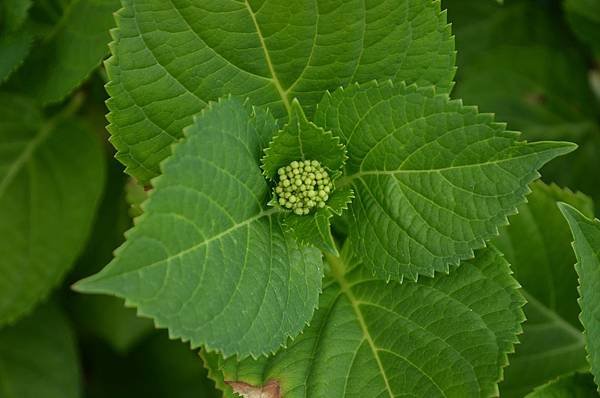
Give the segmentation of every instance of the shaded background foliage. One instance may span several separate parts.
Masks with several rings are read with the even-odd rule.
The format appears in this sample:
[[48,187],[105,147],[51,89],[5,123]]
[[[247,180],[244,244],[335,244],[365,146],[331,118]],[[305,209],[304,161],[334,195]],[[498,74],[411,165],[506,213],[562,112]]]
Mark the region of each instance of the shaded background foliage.
[[[66,124],[89,139],[79,149],[100,154],[87,175],[80,167],[71,179],[82,182],[57,193],[58,201],[72,190],[87,194],[85,214],[73,222],[83,243],[71,250],[72,258],[50,274],[55,286],[39,286],[39,292],[24,299],[23,307],[0,315],[0,397],[24,396],[57,397],[220,397],[198,357],[182,343],[169,340],[166,333],[155,331],[150,320],[140,319],[117,298],[79,295],[70,290],[70,284],[84,276],[99,271],[112,257],[112,251],[122,243],[124,231],[130,228],[144,190],[129,182],[108,143],[105,128],[106,75],[101,62],[108,54],[109,31],[114,25],[112,13],[120,7],[119,0],[4,0],[0,7],[0,131],[18,124],[25,129],[59,129]],[[542,293],[558,286],[541,289],[528,261],[560,273],[560,266],[575,263],[570,251],[564,259],[551,252],[526,261],[522,253],[541,253],[569,238],[568,229],[554,205],[556,200],[568,201],[589,215],[600,205],[600,14],[598,2],[579,0],[505,0],[503,5],[493,1],[443,0],[456,40],[458,70],[452,96],[479,106],[481,111],[494,113],[512,129],[522,131],[526,139],[566,140],[578,143],[581,149],[548,165],[542,170],[543,180],[590,195],[593,201],[553,186],[536,185],[528,206],[496,242],[510,261],[530,303],[526,308],[527,317],[551,328],[545,336],[526,329],[501,386],[502,396],[523,396],[538,386],[563,374],[586,368],[583,344],[577,337],[581,326],[575,315],[575,274],[568,274],[567,299],[557,304]],[[559,238],[537,231],[540,240],[531,239],[531,247],[521,247],[518,226],[525,218],[554,220],[564,235]],[[26,229],[26,221],[10,226],[0,225],[0,234],[6,236],[16,227]],[[557,352],[539,365],[537,354]],[[7,207],[0,211],[0,224],[12,210]],[[58,342],[48,330],[63,331]],[[0,262],[1,275],[13,265]],[[0,154],[11,154],[0,142]],[[35,181],[22,174],[17,181]],[[35,361],[22,361],[22,357],[35,357]],[[573,380],[561,379],[562,386]],[[0,290],[0,310],[4,302]],[[96,214],[92,224],[89,214]],[[39,347],[28,343],[35,340]]]

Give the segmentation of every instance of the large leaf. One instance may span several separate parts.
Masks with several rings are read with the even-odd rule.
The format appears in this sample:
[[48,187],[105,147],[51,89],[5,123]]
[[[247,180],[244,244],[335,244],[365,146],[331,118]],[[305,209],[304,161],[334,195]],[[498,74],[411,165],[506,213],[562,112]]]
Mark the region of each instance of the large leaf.
[[[405,397],[488,397],[497,395],[497,383],[501,378],[501,368],[507,364],[506,353],[511,351],[524,318],[521,309],[524,301],[517,291],[518,284],[510,275],[509,265],[494,248],[480,251],[475,259],[447,275],[440,275],[433,279],[421,278],[418,282],[390,283],[374,279],[370,271],[349,257],[350,250],[344,249],[341,258],[330,257],[331,275],[327,280],[318,311],[309,328],[288,347],[271,358],[238,362],[219,359],[212,353],[204,353],[213,375],[219,378],[217,371],[223,372],[223,381],[217,380],[217,386],[225,387],[224,381],[236,390],[267,386],[271,391],[277,385],[282,397]],[[280,395],[265,395],[272,398]]]
[[0,324],[12,321],[30,310],[38,301],[46,296],[60,281],[82,250],[88,235],[104,183],[104,158],[99,140],[87,127],[76,121],[59,122],[56,118],[44,121],[36,108],[27,100],[15,95],[1,94],[0,99],[0,218],[0,254]]
[[596,384],[600,387],[600,220],[588,218],[575,208],[562,202],[559,207],[568,222],[574,237],[573,247],[577,258],[576,270],[579,277],[579,287],[581,312],[580,319],[585,329],[586,347],[591,368]]
[[528,303],[525,308],[527,320],[523,327],[524,333],[514,355],[509,357],[511,365],[506,371],[505,380],[500,386],[503,397],[523,397],[535,387],[546,383],[563,374],[586,368],[584,339],[578,318],[579,308],[577,302],[577,277],[573,266],[575,258],[570,248],[571,234],[568,226],[557,207],[557,201],[568,202],[592,215],[593,204],[589,198],[581,194],[538,182],[533,185],[533,192],[528,198],[528,203],[521,206],[518,214],[510,219],[511,224],[502,230],[500,237],[493,242],[506,256],[513,268],[516,278],[523,287]]
[[527,395],[526,398],[597,398],[596,385],[594,384],[593,377],[588,373],[575,373],[561,377],[535,389],[535,391]]
[[5,398],[76,398],[80,396],[80,372],[76,349],[75,337],[65,318],[55,305],[46,304],[13,326],[6,327],[0,330],[0,397]]
[[484,240],[497,234],[497,229],[524,199],[529,183],[538,177],[537,169],[555,157],[573,150],[574,144],[551,142],[526,143],[518,141],[518,133],[506,131],[504,125],[495,122],[490,114],[478,114],[474,107],[464,107],[460,101],[453,101],[431,89],[389,83],[354,85],[326,95],[318,107],[315,118],[317,124],[341,137],[350,156],[345,165],[345,176],[338,185],[351,184],[356,196],[350,207],[353,220],[349,237],[363,257],[366,264],[381,277],[401,280],[405,277],[414,281],[418,275],[433,275],[434,271],[448,271],[449,265],[473,256],[473,249],[484,247]]
[[586,368],[584,345],[584,341],[576,315],[578,311],[577,304],[576,277],[573,267],[574,257],[568,249],[570,242],[570,233],[567,225],[556,206],[556,201],[566,201],[591,214],[593,205],[586,196],[536,182],[528,204],[519,207],[519,215],[511,219],[511,225],[504,229],[495,243],[505,253],[526,293],[528,303],[525,310],[528,321],[524,324],[524,333],[515,354],[510,357],[511,364],[506,373],[505,382],[501,384],[502,395],[508,397],[521,397],[538,385],[545,383],[563,374]]
[[374,79],[436,84],[442,91],[449,91],[454,73],[454,47],[446,17],[436,0],[385,0],[376,2],[356,0],[308,0],[228,1],[196,0],[191,2],[154,0],[125,0],[117,16],[118,31],[114,33],[113,56],[106,65],[111,81],[108,86],[112,142],[119,151],[118,158],[125,163],[130,174],[145,182],[159,173],[159,162],[170,154],[170,144],[181,136],[181,130],[206,103],[228,94],[247,96],[257,105],[269,105],[276,117],[285,117],[292,99],[298,97],[310,117],[323,92],[354,81],[363,82]]
[[172,336],[191,341],[193,347],[203,345],[220,351],[226,355],[255,356],[275,351],[289,337],[299,333],[312,316],[321,287],[322,261],[319,251],[312,248],[300,248],[294,240],[283,233],[277,210],[267,206],[271,190],[260,170],[259,159],[277,127],[276,122],[266,111],[256,109],[238,99],[226,99],[206,109],[187,130],[187,137],[163,165],[163,175],[154,181],[156,187],[143,207],[144,213],[128,233],[126,243],[116,252],[116,257],[103,271],[77,284],[79,291],[109,293],[125,298],[128,304],[138,307],[139,314],[152,317],[158,326],[168,328]]
[[13,88],[17,88],[36,98],[40,102],[45,104],[60,101],[84,81],[99,64],[108,52],[108,44],[110,40],[109,30],[113,24],[112,14],[119,8],[119,0],[87,0],[70,2],[64,10],[61,19],[40,40],[30,56],[11,82]]

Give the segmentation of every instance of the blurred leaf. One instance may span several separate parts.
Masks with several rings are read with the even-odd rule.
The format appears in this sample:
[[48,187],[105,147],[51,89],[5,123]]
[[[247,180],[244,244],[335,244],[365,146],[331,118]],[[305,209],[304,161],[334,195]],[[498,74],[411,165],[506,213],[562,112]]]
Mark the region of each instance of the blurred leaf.
[[148,191],[132,177],[127,180],[126,187],[126,200],[129,205],[129,210],[128,212],[131,218],[135,218],[141,216],[143,213],[142,204],[148,197]]
[[[155,328],[149,319],[137,317],[134,309],[126,308],[123,301],[119,298],[106,296],[86,296],[69,292],[65,303],[69,309],[79,332],[84,334],[98,337],[102,339],[118,352],[125,352],[129,350],[144,336]],[[78,261],[76,267],[69,278],[72,283],[84,276],[98,271],[113,258],[113,252],[124,240],[124,232],[132,226],[128,211],[128,205],[125,199],[125,186],[126,178],[119,163],[113,159],[108,165],[107,183],[103,198],[98,209],[98,213],[92,234],[86,249]]]
[[88,356],[86,371],[86,398],[146,398],[150,397],[187,398],[218,398],[222,395],[215,390],[214,383],[207,378],[207,372],[203,367],[202,362],[195,352],[190,350],[188,345],[179,342],[171,341],[167,338],[166,333],[158,333],[147,339],[132,352],[126,356],[118,356],[106,350],[101,346],[90,346],[86,352]]
[[108,52],[108,45],[110,38],[108,31],[114,24],[112,15],[120,6],[119,0],[83,0],[72,2],[63,10],[63,14],[50,31],[43,35],[35,46],[30,57],[9,82],[11,89],[18,89],[37,99],[40,103],[45,104],[60,101],[83,82],[98,65]]
[[64,316],[54,304],[45,304],[37,309],[34,313],[20,320],[17,324],[0,329],[0,398],[76,398],[80,396],[80,373],[75,338]]
[[0,83],[4,82],[24,61],[30,50],[33,37],[29,31],[22,30],[18,32],[10,34],[4,34],[0,35]]
[[499,238],[495,239],[494,244],[504,253],[525,293],[528,303],[525,307],[526,321],[523,326],[524,333],[520,338],[521,344],[516,346],[516,353],[508,357],[511,364],[506,371],[505,380],[500,386],[502,397],[521,397],[537,386],[545,383],[563,374],[586,368],[583,333],[577,316],[579,312],[577,286],[577,276],[573,266],[575,258],[570,248],[571,236],[569,228],[556,205],[558,201],[569,202],[591,215],[593,210],[593,202],[584,195],[539,182],[532,185],[533,191],[528,198],[528,203],[519,207],[519,214],[510,218],[511,225],[502,230]]
[[72,315],[76,320],[78,328],[86,334],[96,336],[107,342],[116,352],[127,352],[133,347],[145,336],[154,329],[152,321],[146,318],[137,317],[135,309],[125,307],[123,300],[114,297],[104,296],[88,296],[78,295],[78,298],[72,298],[73,303],[69,305]]
[[4,30],[5,32],[13,32],[19,29],[23,24],[27,17],[28,11],[32,4],[32,0],[3,0],[0,4],[0,21],[0,25]]
[[0,94],[0,221],[0,254],[0,324],[11,322],[29,311],[56,286],[71,267],[87,241],[104,183],[104,158],[98,138],[83,124],[76,120],[62,120],[62,115],[44,121],[30,100],[9,94]]
[[565,0],[563,5],[567,19],[571,27],[578,37],[591,48],[597,58],[600,58],[600,1],[596,0]]
[[448,0],[444,3],[449,7],[449,17],[456,35],[459,67],[454,95],[463,99],[468,104],[477,104],[482,111],[496,113],[498,120],[508,122],[510,128],[523,131],[525,139],[554,139],[567,140],[580,144],[580,151],[553,162],[543,169],[544,180],[556,182],[600,198],[600,173],[589,172],[600,168],[600,129],[597,124],[598,104],[590,88],[588,77],[588,61],[572,36],[569,29],[554,8],[546,4],[527,0],[512,0],[501,6],[490,1],[473,2],[469,0]]
[[596,385],[594,384],[593,377],[588,373],[576,373],[564,376],[563,376],[544,385],[537,388],[531,393],[526,396],[526,398],[598,398],[599,396],[596,390]]

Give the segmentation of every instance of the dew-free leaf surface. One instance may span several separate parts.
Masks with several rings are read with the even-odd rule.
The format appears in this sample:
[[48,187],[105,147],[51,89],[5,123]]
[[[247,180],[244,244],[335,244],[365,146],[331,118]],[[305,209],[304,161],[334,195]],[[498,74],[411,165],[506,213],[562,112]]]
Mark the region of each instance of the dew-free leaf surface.
[[128,304],[137,307],[139,313],[154,319],[157,326],[168,328],[171,336],[190,341],[193,347],[203,345],[227,355],[257,356],[275,351],[291,336],[297,335],[311,318],[318,301],[323,271],[320,251],[310,247],[300,247],[290,234],[284,234],[278,209],[266,206],[272,192],[260,169],[260,158],[277,128],[275,119],[266,111],[253,109],[247,102],[231,98],[212,105],[203,112],[186,131],[186,139],[176,147],[173,156],[163,163],[163,176],[153,181],[154,189],[143,206],[144,214],[136,220],[136,226],[127,233],[127,240],[116,253],[115,259],[101,272],[76,284],[79,291],[113,294],[125,298]]
[[40,397],[49,398],[80,398],[80,370],[75,337],[66,318],[55,304],[44,304],[33,313],[24,318],[14,325],[6,327],[0,330],[0,398],[36,398]]
[[71,267],[83,248],[87,239],[104,184],[104,157],[99,140],[88,127],[75,120],[59,122],[55,120],[44,120],[32,101],[13,94],[0,94],[0,221],[0,254],[0,325],[14,320],[30,310],[56,286]]
[[449,265],[473,256],[473,249],[484,247],[484,240],[496,235],[498,226],[506,223],[506,216],[515,212],[529,190],[527,185],[539,176],[536,170],[555,157],[570,152],[575,148],[574,144],[555,142],[519,142],[519,133],[505,130],[504,124],[495,123],[491,114],[479,114],[474,107],[467,107],[443,94],[436,94],[433,89],[386,82],[351,86],[326,95],[317,108],[315,123],[340,137],[348,152],[344,176],[337,185],[351,185],[356,196],[350,207],[352,221],[348,237],[367,265],[380,277],[401,280],[405,278],[414,280],[420,275],[432,275],[436,271],[448,272]]
[[535,391],[527,395],[526,398],[597,398],[598,396],[592,375],[588,373],[576,373],[567,375],[561,377],[535,389]]
[[40,38],[31,55],[16,75],[13,86],[33,97],[42,104],[54,103],[60,101],[76,88],[96,69],[108,52],[108,45],[110,38],[108,31],[114,24],[112,14],[118,9],[120,4],[118,0],[84,0],[70,2],[65,8],[59,21],[50,30],[47,34]]
[[497,383],[501,376],[501,368],[507,364],[506,354],[511,351],[524,318],[521,308],[524,302],[517,290],[518,285],[512,277],[508,264],[494,248],[477,252],[477,257],[447,275],[439,275],[432,279],[424,277],[417,282],[389,283],[374,278],[370,271],[348,256],[350,251],[344,248],[342,258],[330,257],[331,275],[326,279],[318,310],[310,326],[284,350],[269,358],[242,361],[224,360],[211,353],[203,353],[212,375],[221,388],[238,382],[257,387],[275,383],[280,389],[281,397],[401,397],[406,396],[429,397],[488,397],[497,395]]
[[116,17],[118,29],[114,34],[113,55],[106,66],[111,80],[108,86],[112,142],[119,151],[118,157],[127,167],[127,171],[144,183],[158,174],[160,161],[169,155],[171,144],[181,136],[181,131],[208,101],[230,94],[250,98],[253,105],[268,105],[277,118],[286,119],[292,98],[298,98],[310,118],[324,92],[352,82],[363,82],[375,79],[437,85],[440,91],[449,92],[454,74],[454,45],[446,19],[437,0],[384,0],[375,4],[357,0],[283,0],[224,2],[202,0],[194,2],[153,0],[149,1],[125,0]]

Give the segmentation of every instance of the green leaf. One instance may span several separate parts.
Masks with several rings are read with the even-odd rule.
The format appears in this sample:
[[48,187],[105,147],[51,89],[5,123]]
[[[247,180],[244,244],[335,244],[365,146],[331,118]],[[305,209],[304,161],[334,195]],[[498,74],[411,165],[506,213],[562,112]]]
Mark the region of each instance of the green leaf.
[[331,221],[334,214],[339,216],[346,210],[354,197],[353,191],[348,188],[343,188],[334,191],[327,202],[326,207],[318,209],[313,215],[305,216],[299,216],[292,213],[287,214],[284,218],[283,223],[293,234],[297,241],[303,244],[313,245],[323,251],[335,256],[339,255],[336,245],[331,233]]
[[110,40],[108,31],[113,24],[112,14],[119,8],[119,0],[87,0],[85,1],[73,1],[66,8],[62,17],[52,29],[38,44],[33,50],[32,54],[11,81],[12,87],[18,89],[35,98],[42,104],[46,104],[60,101],[83,82],[100,63],[108,52],[108,44]]
[[527,395],[526,398],[597,398],[598,396],[592,375],[588,373],[574,373],[559,378],[535,389],[535,391]]
[[168,327],[171,336],[190,341],[193,347],[201,345],[218,350],[226,355],[255,356],[275,351],[288,337],[297,335],[312,316],[321,287],[322,261],[320,253],[313,248],[300,248],[290,236],[284,235],[277,210],[267,207],[270,189],[259,167],[260,156],[276,130],[276,121],[265,110],[255,110],[246,102],[231,98],[208,107],[186,131],[187,138],[177,146],[173,155],[162,165],[163,175],[153,181],[155,188],[143,206],[144,214],[136,220],[136,226],[127,233],[127,241],[117,250],[115,259],[101,272],[78,283],[75,287],[81,291],[113,294],[126,299],[127,305],[136,306],[140,315],[152,317],[158,327]]
[[12,34],[4,34],[0,36],[0,83],[4,82],[24,61],[29,53],[33,37],[28,31],[23,30]]
[[124,307],[123,300],[108,296],[79,296],[69,300],[74,302],[69,304],[71,315],[75,318],[81,332],[101,339],[111,346],[114,350],[120,353],[126,353],[155,328],[149,319],[137,317],[134,309]]
[[274,137],[273,141],[265,151],[265,155],[262,161],[262,167],[266,176],[270,179],[274,179],[279,168],[289,165],[293,160],[316,160],[323,166],[331,171],[338,171],[347,159],[344,146],[339,143],[339,138],[308,121],[298,100],[292,102],[289,120],[285,127]]
[[321,250],[334,255],[338,255],[336,244],[331,234],[330,225],[332,214],[331,210],[327,208],[316,209],[315,214],[305,215],[296,215],[292,213],[286,215],[283,222],[285,227],[289,230],[300,244],[315,246]]
[[511,365],[506,371],[505,380],[500,386],[502,397],[522,397],[536,387],[564,374],[586,368],[584,339],[577,316],[579,309],[577,302],[577,278],[573,265],[576,259],[570,249],[571,235],[568,225],[555,204],[559,201],[569,202],[589,214],[593,213],[593,203],[585,195],[536,181],[532,186],[532,192],[528,198],[528,203],[519,207],[519,214],[510,219],[510,226],[505,227],[494,243],[506,256],[514,271],[516,278],[522,286],[528,303],[524,309],[527,317],[521,342],[516,348],[516,353],[509,357]]
[[26,19],[29,9],[32,4],[31,0],[4,0],[0,6],[0,26],[4,28],[4,33],[17,31],[22,26]]
[[165,333],[155,333],[126,355],[115,354],[102,345],[85,346],[89,358],[86,364],[86,381],[85,398],[140,398],[157,397],[180,398],[215,398],[223,396],[215,389],[213,382],[207,378],[207,373],[196,353],[190,350],[188,346],[177,341],[170,341]]
[[4,398],[16,397],[21,398],[76,398],[80,396],[80,374],[75,337],[66,319],[56,306],[47,304],[37,309],[34,313],[23,319],[14,326],[6,327],[0,330],[0,396]]
[[[137,317],[133,309],[125,308],[122,300],[116,297],[102,296],[89,296],[77,295],[64,301],[80,335],[95,336],[105,341],[115,350],[121,353],[127,352],[153,329],[153,323],[148,319]],[[86,249],[80,257],[74,270],[69,274],[69,284],[85,276],[99,271],[103,266],[113,258],[113,249],[123,243],[125,231],[131,227],[131,220],[128,214],[128,205],[125,199],[125,176],[120,165],[116,160],[112,160],[108,168],[107,182],[102,201],[98,209],[98,214],[102,215],[96,221]]]
[[586,339],[586,349],[588,353],[588,360],[591,366],[591,372],[594,376],[596,384],[600,387],[600,322],[597,322],[600,318],[600,220],[588,218],[575,208],[565,203],[560,203],[559,207],[568,222],[574,237],[573,247],[575,251],[577,262],[575,268],[579,277],[579,289],[580,296],[579,303],[581,307],[580,320],[584,327]]
[[299,98],[309,118],[324,92],[355,81],[364,82],[374,79],[436,84],[441,91],[448,92],[452,86],[455,52],[449,26],[437,0],[384,0],[373,6],[359,0],[272,0],[265,2],[249,0],[216,4],[208,0],[196,1],[193,7],[177,3],[154,0],[139,4],[132,0],[125,0],[116,17],[119,30],[114,33],[113,56],[106,64],[111,81],[108,85],[112,142],[119,151],[118,158],[128,167],[126,171],[144,183],[159,173],[159,162],[170,154],[170,144],[181,137],[181,129],[191,122],[191,117],[208,102],[229,94],[250,98],[254,105],[268,105],[276,117],[285,119],[293,98]]
[[418,282],[390,283],[374,279],[370,271],[348,256],[350,251],[345,248],[341,258],[330,258],[331,277],[327,278],[318,310],[310,326],[284,350],[269,358],[242,361],[215,359],[216,354],[204,353],[214,378],[216,370],[221,370],[228,385],[242,382],[254,387],[275,383],[281,390],[281,396],[288,398],[312,396],[317,397],[452,397],[497,396],[497,382],[501,379],[501,368],[507,364],[506,353],[511,351],[524,316],[521,310],[524,300],[517,292],[518,284],[511,276],[508,264],[494,248],[479,251],[476,258],[447,275],[438,275],[435,279],[421,278]]
[[595,0],[564,0],[563,5],[567,19],[571,27],[578,37],[585,43],[590,46],[596,57],[600,57],[600,3]]
[[0,221],[0,254],[0,325],[14,320],[29,311],[56,286],[71,267],[86,243],[104,183],[104,158],[99,139],[85,126],[74,120],[61,121],[60,117],[44,121],[39,112],[29,100],[12,94],[0,94]]
[[474,107],[464,107],[460,101],[450,101],[446,95],[435,93],[433,89],[387,83],[354,85],[327,95],[319,105],[315,117],[315,123],[339,136],[347,149],[349,158],[345,165],[345,177],[339,180],[338,186],[351,185],[356,196],[350,207],[352,220],[349,237],[367,265],[380,277],[401,280],[405,277],[414,281],[420,275],[433,275],[435,271],[448,272],[450,265],[473,256],[473,250],[484,246],[484,241],[497,234],[497,229],[524,199],[529,183],[538,177],[537,169],[554,157],[573,151],[575,144],[551,142],[526,143],[518,141],[519,133],[504,130],[504,125],[495,122],[490,114],[478,114]]

